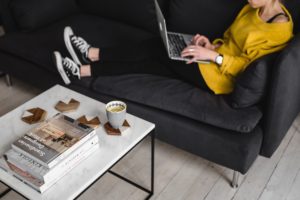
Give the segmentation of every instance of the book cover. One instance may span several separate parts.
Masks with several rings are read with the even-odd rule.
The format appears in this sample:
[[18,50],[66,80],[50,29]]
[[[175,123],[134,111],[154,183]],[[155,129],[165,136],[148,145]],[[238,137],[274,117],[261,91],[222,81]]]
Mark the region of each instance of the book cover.
[[12,148],[27,156],[46,167],[50,168],[59,162],[73,151],[79,146],[90,138],[96,134],[95,130],[85,125],[79,123],[71,118],[66,116],[62,114],[58,114],[50,119],[42,123],[35,128],[31,130],[12,144]]
[[66,171],[70,165],[73,165],[76,161],[78,158],[79,160],[82,155],[96,144],[98,144],[98,136],[94,136],[94,137],[90,139],[79,147],[72,153],[61,162],[56,165],[52,168],[50,169],[42,165],[30,158],[23,154],[12,149],[5,153],[6,156],[8,161],[9,162],[22,170],[27,172],[33,176],[45,182],[50,182],[58,176]]
[[56,176],[51,182],[47,182],[47,183],[33,176],[27,172],[8,162],[5,157],[1,157],[0,160],[0,168],[6,172],[10,174],[22,182],[39,192],[42,193],[48,189],[71,170],[75,167],[99,148],[99,144],[96,144],[86,152],[81,156],[83,157],[78,157],[78,158],[74,164],[69,166],[60,176]]

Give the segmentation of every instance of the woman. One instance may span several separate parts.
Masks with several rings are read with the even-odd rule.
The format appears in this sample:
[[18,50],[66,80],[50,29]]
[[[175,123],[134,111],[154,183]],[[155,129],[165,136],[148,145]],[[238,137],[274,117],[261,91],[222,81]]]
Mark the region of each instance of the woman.
[[[131,73],[147,73],[175,78],[179,78],[192,83],[201,88],[219,94],[227,94],[233,91],[235,78],[254,60],[262,56],[282,49],[293,36],[293,23],[292,18],[289,12],[279,0],[248,0],[249,4],[243,7],[231,26],[227,30],[224,34],[223,39],[216,39],[211,43],[206,36],[196,34],[192,40],[191,44],[182,51],[182,57],[187,57],[191,59],[186,63],[179,61],[173,61],[168,59],[161,42],[155,39],[144,41],[138,45],[122,47],[110,48],[101,47],[99,48],[92,47],[83,39],[75,35],[70,27],[66,27],[64,33],[66,46],[74,60],[67,58],[62,58],[59,52],[54,52],[56,65],[60,73],[66,84],[70,83],[70,77],[75,77],[77,78],[94,75],[113,75]],[[197,60],[210,60],[210,64],[198,64]],[[163,62],[165,67],[160,66],[154,61],[157,60]],[[116,62],[120,62],[119,66]]]

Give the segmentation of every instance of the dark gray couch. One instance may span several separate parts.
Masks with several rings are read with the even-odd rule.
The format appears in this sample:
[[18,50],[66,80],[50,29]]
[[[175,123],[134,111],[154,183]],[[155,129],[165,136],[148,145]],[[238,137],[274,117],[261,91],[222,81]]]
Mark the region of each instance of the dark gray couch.
[[[300,35],[296,34],[294,38],[284,50],[271,56],[264,56],[250,66],[270,65],[266,79],[267,85],[262,99],[257,104],[238,109],[233,107],[230,102],[230,95],[213,95],[182,81],[144,74],[133,74],[110,77],[100,77],[85,79],[69,86],[70,88],[104,102],[117,98],[128,102],[129,112],[153,122],[157,125],[157,138],[207,159],[242,173],[246,173],[259,154],[270,158],[279,145],[299,111],[300,105]],[[67,25],[71,26],[77,34],[81,35],[93,44],[100,46],[109,46],[121,43],[127,44],[158,36],[157,27],[154,10],[154,4],[152,0],[125,0],[121,1],[113,0],[109,1],[97,0],[55,0],[51,1],[41,0],[1,0],[1,12],[4,25],[7,34],[0,39],[0,70],[40,88],[46,89],[58,83],[63,84],[58,75],[51,59],[51,55],[54,50],[58,50],[67,55],[63,41],[63,28]],[[200,33],[207,35],[211,39],[220,37],[233,20],[241,8],[246,4],[242,1],[230,0],[226,1],[222,0],[160,0],[168,25],[171,30],[193,34]],[[289,0],[287,6],[297,23],[300,5],[296,0]],[[197,24],[190,19],[197,17]],[[296,22],[295,33],[298,28]]]

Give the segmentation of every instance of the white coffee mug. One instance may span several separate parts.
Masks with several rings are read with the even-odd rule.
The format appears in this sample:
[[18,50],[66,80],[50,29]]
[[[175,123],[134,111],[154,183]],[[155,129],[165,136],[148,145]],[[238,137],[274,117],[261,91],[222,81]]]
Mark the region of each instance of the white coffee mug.
[[120,101],[112,101],[106,104],[106,114],[109,122],[111,126],[115,129],[119,129],[123,124],[126,118],[127,106],[124,102]]

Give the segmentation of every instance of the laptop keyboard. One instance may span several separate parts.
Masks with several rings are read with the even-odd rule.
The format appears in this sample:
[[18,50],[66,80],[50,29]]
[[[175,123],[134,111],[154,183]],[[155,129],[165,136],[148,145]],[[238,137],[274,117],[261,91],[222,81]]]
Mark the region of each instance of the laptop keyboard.
[[186,44],[182,35],[175,34],[169,33],[168,32],[169,45],[170,49],[170,53],[172,57],[181,57],[181,52],[186,46]]

